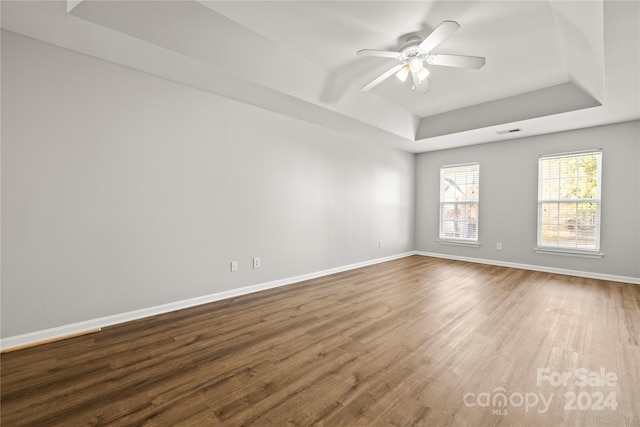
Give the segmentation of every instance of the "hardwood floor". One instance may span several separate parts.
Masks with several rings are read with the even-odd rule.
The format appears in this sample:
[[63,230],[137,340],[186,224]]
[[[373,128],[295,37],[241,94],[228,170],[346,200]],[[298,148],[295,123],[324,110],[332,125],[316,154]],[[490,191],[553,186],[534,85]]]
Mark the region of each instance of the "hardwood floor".
[[[411,257],[107,328],[98,333],[4,354],[1,359],[1,426],[95,425],[220,426],[257,425],[400,426],[625,426],[640,425],[640,286],[418,256]],[[555,383],[561,373],[569,373],[566,385]],[[595,385],[602,368],[608,383]],[[579,368],[592,383],[582,386]]]

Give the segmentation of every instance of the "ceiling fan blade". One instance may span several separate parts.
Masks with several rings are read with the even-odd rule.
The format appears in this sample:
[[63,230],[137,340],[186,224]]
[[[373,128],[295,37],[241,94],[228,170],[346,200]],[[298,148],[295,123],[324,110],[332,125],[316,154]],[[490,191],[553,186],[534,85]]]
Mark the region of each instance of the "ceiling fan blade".
[[380,57],[396,59],[400,58],[401,54],[400,52],[384,51],[369,49],[362,49],[357,52],[357,55],[366,56]]
[[404,64],[400,63],[402,64],[398,64],[384,73],[373,80],[361,88],[362,91],[366,91],[374,87],[389,77],[397,72],[402,68],[404,67]]
[[413,83],[413,88],[415,92],[422,94],[422,93],[426,93],[429,89],[427,78],[422,79],[422,82],[418,76],[418,72],[412,70],[411,75],[412,73]]
[[427,63],[435,65],[444,66],[464,68],[478,69],[485,65],[485,58],[483,57],[457,55],[438,54],[434,55],[430,55],[427,59]]
[[419,48],[427,52],[429,52],[433,49],[457,30],[460,26],[457,22],[453,21],[443,21],[435,30],[420,43]]

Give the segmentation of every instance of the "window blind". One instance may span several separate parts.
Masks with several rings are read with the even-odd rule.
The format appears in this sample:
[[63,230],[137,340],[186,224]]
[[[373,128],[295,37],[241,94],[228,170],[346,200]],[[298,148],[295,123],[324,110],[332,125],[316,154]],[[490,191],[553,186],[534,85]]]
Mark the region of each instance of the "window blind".
[[537,245],[539,249],[561,249],[598,252],[600,248],[601,179],[602,152],[598,150],[543,156],[539,157],[538,209]]
[[471,164],[444,166],[440,169],[440,217],[439,236],[441,240],[452,240],[474,242],[478,241],[479,180],[479,163],[471,163]]

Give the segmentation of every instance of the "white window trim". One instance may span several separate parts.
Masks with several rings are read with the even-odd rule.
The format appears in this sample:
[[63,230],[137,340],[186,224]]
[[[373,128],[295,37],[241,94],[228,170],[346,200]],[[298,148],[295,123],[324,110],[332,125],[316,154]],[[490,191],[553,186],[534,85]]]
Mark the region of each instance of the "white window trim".
[[473,202],[454,202],[457,204],[477,204],[477,209],[478,221],[476,225],[476,239],[453,238],[441,237],[442,225],[442,205],[446,203],[442,201],[442,170],[446,168],[456,168],[470,166],[478,166],[478,183],[480,179],[480,162],[471,162],[469,163],[465,163],[448,165],[444,165],[439,168],[439,181],[438,181],[440,188],[438,226],[438,237],[437,242],[440,244],[444,244],[460,246],[475,247],[480,247],[479,236],[480,235],[479,224],[480,200]]
[[478,241],[472,240],[450,239],[446,239],[440,238],[436,241],[440,244],[452,245],[461,246],[478,247],[482,244]]
[[586,250],[579,250],[564,248],[538,247],[534,247],[535,252],[542,254],[558,255],[590,258],[594,258],[599,259],[603,257],[604,253],[598,251]]
[[[540,190],[542,183],[542,178],[539,167],[538,171],[537,223],[536,240],[537,244],[534,249],[535,253],[554,255],[568,256],[590,258],[601,259],[604,255],[600,246],[601,218],[602,196],[601,198],[602,178],[602,148],[594,149],[560,153],[545,155],[540,155],[539,159],[561,158],[571,156],[578,156],[591,153],[600,153],[600,159],[597,178],[598,182],[597,193],[598,198],[592,199],[564,199],[552,200],[552,199],[541,201],[540,196]],[[595,249],[586,249],[582,250],[573,248],[549,246],[540,245],[541,219],[542,221],[541,209],[543,203],[555,203],[560,203],[593,202],[597,203],[597,214],[598,231],[595,236]]]

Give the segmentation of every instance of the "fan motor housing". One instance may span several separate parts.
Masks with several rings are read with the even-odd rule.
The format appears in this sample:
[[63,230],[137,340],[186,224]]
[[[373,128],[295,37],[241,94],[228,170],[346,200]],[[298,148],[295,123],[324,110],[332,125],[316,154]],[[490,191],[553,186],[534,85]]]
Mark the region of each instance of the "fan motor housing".
[[418,56],[424,53],[418,47],[422,40],[419,36],[412,36],[407,39],[407,41],[401,46],[400,51],[404,59],[407,60],[411,59],[413,57]]

